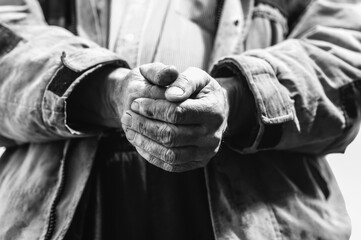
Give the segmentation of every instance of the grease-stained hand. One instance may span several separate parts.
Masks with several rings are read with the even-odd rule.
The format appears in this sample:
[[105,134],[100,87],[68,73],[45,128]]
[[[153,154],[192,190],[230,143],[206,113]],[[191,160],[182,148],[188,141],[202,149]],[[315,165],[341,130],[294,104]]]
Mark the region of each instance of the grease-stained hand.
[[[167,171],[180,172],[192,170],[206,165],[209,161],[218,151],[221,141],[223,133],[227,126],[227,121],[229,109],[226,93],[216,80],[202,70],[197,68],[190,68],[178,75],[178,77],[165,91],[165,99],[148,97],[143,96],[134,100],[131,105],[131,110],[126,111],[121,120],[123,129],[125,130],[127,138],[136,148],[139,153],[147,160],[151,163]],[[140,71],[145,78],[151,82],[155,82],[153,78],[155,71],[151,69],[148,64],[148,67],[140,67]]]
[[[106,90],[104,96],[107,100],[103,100],[108,104],[102,104],[108,107],[101,108],[101,111],[107,111],[102,115],[107,116],[115,116],[112,121],[108,122],[107,126],[112,127],[120,127],[120,123],[119,119],[123,116],[124,112],[130,109],[131,104],[133,100],[142,97],[154,99],[165,99],[165,87],[177,79],[178,73],[174,66],[166,65],[159,63],[152,63],[150,64],[143,65],[142,70],[138,68],[131,70],[120,68],[113,71],[109,74],[106,83]],[[140,72],[146,71],[145,76]]]

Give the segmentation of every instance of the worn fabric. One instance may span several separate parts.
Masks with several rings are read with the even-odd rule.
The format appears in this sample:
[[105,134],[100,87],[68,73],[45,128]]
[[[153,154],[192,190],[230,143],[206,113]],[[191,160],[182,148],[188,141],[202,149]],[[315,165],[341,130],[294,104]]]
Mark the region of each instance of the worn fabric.
[[[209,240],[214,239],[206,187],[205,177],[203,169],[182,173],[175,174],[166,172],[152,165],[140,157],[133,147],[124,147],[128,141],[119,134],[103,138],[95,158],[96,166],[92,178],[97,178],[96,182],[92,181],[88,183],[89,193],[80,203],[66,239],[139,239],[169,239],[178,240],[188,239]],[[139,1],[113,1],[111,7],[111,14],[110,33],[115,32],[115,40],[109,38],[110,42],[115,41],[110,48],[132,67],[138,66],[143,63],[157,61],[167,64],[175,65],[178,70],[183,70],[190,65],[205,69],[208,65],[209,55],[215,35],[217,1],[203,1],[201,6],[192,15],[195,22],[191,22],[183,16],[189,13],[195,2],[169,1],[160,0],[156,1]],[[101,20],[108,11],[106,5],[102,5],[98,15]],[[186,37],[188,32],[188,28],[192,28],[194,32],[191,38]],[[184,49],[175,55],[172,49]],[[155,32],[162,31],[161,37]],[[163,26],[163,22],[172,23]],[[194,47],[188,48],[191,43]],[[94,232],[88,229],[97,229]]]
[[[244,139],[242,135],[231,139],[225,139],[220,151],[204,170],[214,236],[218,239],[348,239],[350,232],[350,224],[341,194],[330,169],[324,159],[325,153],[342,152],[357,134],[360,118],[360,55],[361,5],[360,1],[334,0],[313,0],[305,6],[298,1],[280,1],[285,8],[280,9],[269,1],[225,0],[208,62],[211,74],[215,77],[235,76],[249,86],[254,98],[257,108],[253,139]],[[62,239],[68,231],[89,177],[95,157],[100,131],[96,130],[84,132],[68,127],[66,111],[67,99],[79,82],[88,80],[94,71],[100,71],[105,66],[128,67],[127,59],[104,48],[104,36],[96,25],[103,23],[95,14],[89,14],[89,9],[96,11],[94,1],[78,0],[76,6],[78,34],[82,35],[81,28],[87,35],[79,38],[62,29],[46,25],[36,2],[31,0],[2,1],[0,7],[0,141],[7,149],[0,162],[0,220],[0,239]],[[184,36],[192,36],[193,30],[184,26]],[[167,19],[164,24],[172,24],[172,19]],[[185,16],[192,24],[192,18]]]
[[100,142],[95,161],[95,167],[87,185],[87,189],[80,203],[69,231],[65,239],[85,239],[89,240],[104,239],[172,239],[176,240],[191,239],[200,239],[209,240],[214,239],[209,209],[204,173],[203,169],[174,174],[158,168],[150,164],[141,157],[127,140],[119,134],[111,133]]
[[[204,69],[208,67],[208,62],[213,44],[216,28],[216,16],[217,0],[203,1],[168,1],[160,0],[146,1],[131,1],[125,6],[117,6],[121,9],[127,8],[124,21],[118,21],[117,15],[112,15],[113,21],[121,22],[118,32],[113,50],[125,59],[132,67],[151,62],[160,62],[175,65],[180,71],[184,71],[187,67],[192,66]],[[118,5],[122,5],[122,1],[118,1]],[[182,49],[182,51],[174,51],[174,49]]]

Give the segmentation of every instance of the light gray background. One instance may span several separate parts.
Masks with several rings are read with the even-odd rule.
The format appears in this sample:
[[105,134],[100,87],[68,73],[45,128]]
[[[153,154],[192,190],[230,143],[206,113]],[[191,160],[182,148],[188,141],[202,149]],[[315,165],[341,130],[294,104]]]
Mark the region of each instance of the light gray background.
[[347,206],[348,211],[350,215],[353,225],[353,229],[352,233],[351,240],[361,240],[361,132],[356,139],[349,146],[344,154],[333,154],[328,156],[328,159],[334,173],[338,181],[338,183],[343,193]]

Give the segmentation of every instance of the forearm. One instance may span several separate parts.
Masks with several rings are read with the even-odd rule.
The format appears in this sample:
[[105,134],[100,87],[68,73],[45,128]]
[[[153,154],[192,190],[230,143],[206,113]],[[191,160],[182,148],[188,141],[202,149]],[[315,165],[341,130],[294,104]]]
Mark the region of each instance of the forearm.
[[227,129],[224,135],[227,138],[232,137],[236,137],[246,145],[250,144],[252,139],[255,137],[255,131],[258,126],[256,115],[256,111],[257,111],[254,98],[246,83],[238,77],[234,76],[233,77],[219,78],[215,78],[222,87],[226,93],[227,98],[229,107],[229,112],[227,124],[228,124]]

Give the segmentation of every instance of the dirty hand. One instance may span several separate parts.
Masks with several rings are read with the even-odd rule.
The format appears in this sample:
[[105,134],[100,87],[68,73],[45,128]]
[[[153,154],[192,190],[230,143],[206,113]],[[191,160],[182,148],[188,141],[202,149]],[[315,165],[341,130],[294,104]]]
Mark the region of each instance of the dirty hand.
[[[119,119],[123,116],[124,112],[130,109],[131,104],[133,100],[142,97],[153,99],[165,99],[165,86],[173,82],[178,77],[178,72],[173,66],[165,65],[161,63],[152,63],[150,64],[143,65],[142,69],[138,68],[130,70],[120,68],[110,73],[108,79],[106,86],[107,89],[104,95],[106,97],[107,107],[103,109],[109,113],[103,115],[110,116],[114,116],[111,122],[108,121],[108,127],[120,127],[120,123]],[[142,73],[142,70],[147,72],[148,79],[145,78]]]
[[[197,68],[189,68],[180,74],[176,80],[166,89],[165,94],[166,99],[156,98],[150,96],[132,97],[131,110],[127,110],[121,119],[122,125],[128,139],[142,156],[151,163],[167,171],[182,172],[205,166],[209,161],[218,151],[221,141],[223,133],[226,128],[229,109],[226,92],[218,83],[218,82],[205,72]],[[153,71],[149,68],[140,67],[140,71],[144,77],[151,82],[155,82]]]

